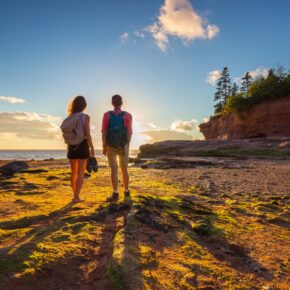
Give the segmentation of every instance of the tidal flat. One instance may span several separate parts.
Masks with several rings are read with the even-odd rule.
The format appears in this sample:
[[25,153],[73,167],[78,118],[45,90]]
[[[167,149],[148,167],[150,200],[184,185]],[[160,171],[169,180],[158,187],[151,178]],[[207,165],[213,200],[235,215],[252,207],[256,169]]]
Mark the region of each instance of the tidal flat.
[[[275,289],[290,289],[290,210],[290,164],[289,160],[244,158],[219,158],[202,159],[209,162],[195,162],[191,159],[186,165],[164,166],[168,160],[162,160],[162,166],[152,168],[141,163],[131,164],[131,196],[125,198],[121,190],[119,201],[109,203],[105,200],[111,192],[109,167],[101,159],[99,172],[86,176],[81,196],[85,202],[75,204],[71,203],[70,173],[67,160],[28,161],[29,169],[9,177],[0,176],[0,289],[79,289],[83,290],[98,289]],[[1,161],[0,166],[7,162]]]

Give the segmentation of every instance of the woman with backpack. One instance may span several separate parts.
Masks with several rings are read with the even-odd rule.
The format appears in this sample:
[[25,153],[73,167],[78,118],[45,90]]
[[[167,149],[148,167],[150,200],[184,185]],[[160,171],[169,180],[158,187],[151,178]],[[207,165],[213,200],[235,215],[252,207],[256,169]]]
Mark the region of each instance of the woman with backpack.
[[86,109],[87,105],[85,98],[82,96],[76,96],[68,106],[68,112],[69,116],[64,120],[61,126],[65,143],[69,144],[68,145],[68,149],[67,158],[69,159],[71,170],[71,184],[73,192],[73,202],[81,202],[80,196],[80,192],[82,187],[84,175],[87,163],[87,158],[94,157],[95,153],[90,132],[90,116],[82,112]]

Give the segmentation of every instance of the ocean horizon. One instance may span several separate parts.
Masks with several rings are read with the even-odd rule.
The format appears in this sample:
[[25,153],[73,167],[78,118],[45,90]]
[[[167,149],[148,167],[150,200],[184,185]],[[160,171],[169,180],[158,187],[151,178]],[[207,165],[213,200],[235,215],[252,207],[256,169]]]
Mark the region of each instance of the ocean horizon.
[[[67,150],[0,150],[0,160],[36,160],[55,159],[66,159]],[[139,150],[133,149],[131,150],[130,151],[130,156],[136,156]],[[102,157],[102,150],[95,150],[96,157]]]

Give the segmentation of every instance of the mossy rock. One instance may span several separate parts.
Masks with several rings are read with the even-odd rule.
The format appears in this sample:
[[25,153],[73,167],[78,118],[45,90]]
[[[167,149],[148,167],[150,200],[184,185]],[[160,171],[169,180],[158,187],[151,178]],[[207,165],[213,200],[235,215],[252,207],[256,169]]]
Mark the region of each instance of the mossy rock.
[[210,223],[202,222],[193,227],[193,231],[197,234],[201,236],[210,236],[214,234],[216,230],[215,229]]

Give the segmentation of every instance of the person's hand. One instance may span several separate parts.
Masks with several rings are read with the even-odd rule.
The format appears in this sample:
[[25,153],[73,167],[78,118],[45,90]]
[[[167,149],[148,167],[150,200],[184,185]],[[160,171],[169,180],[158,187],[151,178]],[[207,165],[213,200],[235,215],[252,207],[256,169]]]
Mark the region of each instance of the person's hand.
[[92,147],[90,151],[90,156],[91,158],[95,157],[95,151]]
[[105,146],[103,146],[103,155],[105,155],[106,157],[107,153],[107,147]]

